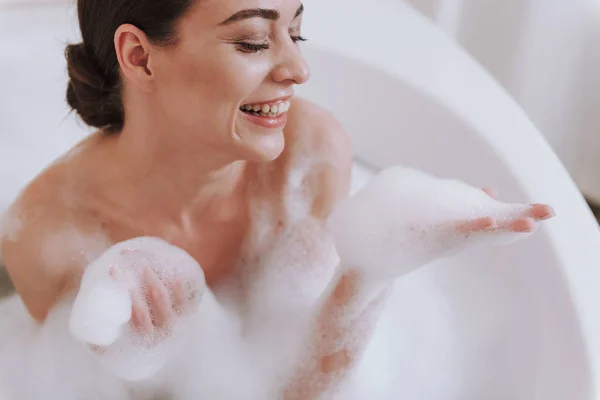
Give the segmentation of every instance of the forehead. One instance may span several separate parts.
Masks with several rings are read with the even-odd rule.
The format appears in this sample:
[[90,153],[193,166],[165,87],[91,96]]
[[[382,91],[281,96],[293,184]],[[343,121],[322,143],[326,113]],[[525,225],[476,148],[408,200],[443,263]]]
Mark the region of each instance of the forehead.
[[189,19],[206,26],[216,27],[222,22],[226,20],[233,15],[244,10],[257,9],[277,10],[281,17],[280,20],[283,22],[287,21],[289,23],[294,17],[298,9],[301,5],[301,0],[197,0],[197,4],[194,8],[188,15]]

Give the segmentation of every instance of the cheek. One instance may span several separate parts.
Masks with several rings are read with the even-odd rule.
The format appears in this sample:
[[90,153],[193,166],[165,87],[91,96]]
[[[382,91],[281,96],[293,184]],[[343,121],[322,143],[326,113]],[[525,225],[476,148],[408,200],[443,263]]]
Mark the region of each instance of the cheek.
[[171,123],[176,123],[179,125],[185,124],[185,117],[190,114],[190,111],[193,106],[190,101],[195,91],[191,85],[193,77],[188,71],[190,70],[189,59],[185,63],[174,57],[167,60],[156,69],[155,80],[156,78],[156,89],[155,98],[158,109],[154,110],[165,118]]
[[[259,100],[268,99],[273,93],[261,93],[260,89],[262,84],[267,80],[271,70],[271,63],[268,58],[260,55],[248,55],[233,51],[211,51],[205,50],[204,52],[172,54],[162,67],[158,79],[158,94],[160,99],[161,107],[169,114],[169,118],[175,118],[181,123],[187,122],[191,125],[197,126],[199,120],[211,119],[210,126],[219,123],[230,123],[232,114],[237,111],[237,106],[252,97],[251,100]],[[200,114],[197,110],[204,110]]]
[[157,80],[158,92],[163,104],[170,104],[184,109],[192,105],[202,99],[202,93],[206,93],[208,80],[205,78],[210,72],[210,66],[205,63],[201,57],[180,53],[172,55],[170,59],[164,64],[160,71],[160,76],[157,76]]
[[239,52],[229,51],[219,57],[211,58],[198,67],[194,73],[196,82],[200,82],[204,93],[212,103],[218,102],[214,107],[236,107],[258,91],[269,75],[271,69],[271,65],[267,58],[256,55],[246,55]]

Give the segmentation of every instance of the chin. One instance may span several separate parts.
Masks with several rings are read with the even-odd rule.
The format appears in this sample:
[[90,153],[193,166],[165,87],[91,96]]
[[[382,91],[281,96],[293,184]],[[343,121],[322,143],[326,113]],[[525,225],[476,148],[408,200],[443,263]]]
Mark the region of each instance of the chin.
[[267,121],[260,121],[264,118],[250,117],[241,115],[236,123],[234,131],[234,135],[241,151],[241,157],[249,161],[255,161],[268,162],[276,159],[283,153],[285,146],[285,141],[284,130],[287,119],[287,115],[283,115],[273,119],[267,119]]
[[273,161],[278,158],[283,153],[285,146],[285,138],[282,129],[277,132],[273,132],[268,135],[261,134],[259,135],[249,135],[244,138],[245,149],[243,158],[250,161],[268,162]]

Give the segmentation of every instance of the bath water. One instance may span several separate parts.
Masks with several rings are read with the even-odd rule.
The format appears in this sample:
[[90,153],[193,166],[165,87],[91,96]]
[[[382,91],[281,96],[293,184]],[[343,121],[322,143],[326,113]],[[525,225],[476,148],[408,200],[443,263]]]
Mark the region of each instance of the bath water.
[[[241,316],[228,308],[206,287],[200,266],[185,252],[157,238],[137,238],[114,246],[87,268],[77,297],[57,306],[42,327],[35,326],[24,315],[25,310],[16,298],[9,300],[11,309],[22,317],[14,319],[13,332],[7,332],[0,349],[0,391],[11,399],[36,400],[41,398],[52,400],[146,399],[149,394],[158,394],[174,400],[188,400],[194,398],[228,398],[260,399],[275,398],[291,358],[299,355],[293,341],[281,340],[291,330],[267,323],[263,332],[254,332],[252,341],[245,338]],[[496,218],[500,224],[526,212],[527,206],[506,204],[492,199],[481,191],[457,181],[441,180],[418,171],[395,167],[382,172],[365,188],[341,203],[328,222],[341,263],[356,266],[376,279],[391,280],[401,277],[441,257],[454,254],[476,243],[507,243],[527,236],[503,231],[481,234],[477,232],[466,233],[456,228],[458,223],[489,216]],[[194,294],[192,311],[180,317],[172,330],[146,337],[130,327],[132,312],[131,291],[143,290],[142,280],[136,272],[143,263],[166,281],[176,278],[187,282]],[[343,399],[354,399],[377,387],[384,388],[389,392],[370,393],[379,399],[398,398],[392,385],[369,385],[381,377],[370,375],[362,364],[350,378]],[[370,369],[392,381],[394,372],[387,364],[385,370]],[[375,335],[391,341],[385,345],[394,346],[393,335]],[[287,361],[284,367],[272,364],[274,359]],[[378,329],[393,329],[382,320]],[[91,349],[90,345],[100,346],[103,350]]]

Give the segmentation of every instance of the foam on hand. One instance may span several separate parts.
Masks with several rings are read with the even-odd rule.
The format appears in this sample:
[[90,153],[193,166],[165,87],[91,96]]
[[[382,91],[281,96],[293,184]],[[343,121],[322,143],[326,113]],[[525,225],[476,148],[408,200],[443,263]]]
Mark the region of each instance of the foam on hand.
[[[175,355],[182,343],[173,339],[193,316],[199,305],[205,288],[204,275],[201,268],[193,258],[183,250],[157,238],[142,237],[119,243],[108,250],[85,270],[79,292],[75,300],[69,320],[69,329],[72,335],[82,343],[104,347],[98,361],[113,374],[128,381],[140,381],[149,379],[158,374]],[[178,317],[172,326],[162,329],[156,328],[148,334],[135,331],[129,322],[132,316],[132,306],[131,293],[136,292],[148,297],[142,274],[145,269],[152,269],[164,284],[176,279],[184,283],[189,295],[187,307],[191,312]]]
[[80,342],[104,347],[112,345],[120,337],[123,327],[131,320],[132,312],[132,302],[128,288],[120,282],[116,282],[111,273],[112,264],[108,262],[113,253],[109,253],[90,265],[84,274],[80,289],[74,303],[69,321],[69,331]]
[[[15,327],[0,350],[0,390],[5,390],[10,399],[35,400],[88,400],[165,398],[183,400],[202,398],[215,399],[257,399],[274,398],[272,381],[277,370],[266,367],[263,358],[275,351],[282,352],[286,349],[275,349],[271,342],[259,348],[248,343],[242,335],[241,320],[237,314],[226,309],[206,287],[201,267],[186,252],[158,239],[138,238],[112,247],[85,270],[75,306],[67,299],[54,308],[43,325],[39,326],[27,317],[23,328]],[[131,316],[131,306],[124,294],[132,290],[140,290],[139,275],[134,272],[140,267],[150,267],[165,283],[174,278],[185,283],[185,293],[192,293],[184,313],[176,316],[175,324],[165,331],[157,328],[150,334],[136,332],[127,322]],[[111,344],[96,352],[87,348],[90,343]],[[21,303],[17,302],[23,315],[26,311]],[[120,273],[111,273],[114,266]]]
[[522,238],[528,235],[504,231],[467,234],[456,228],[460,222],[466,223],[482,217],[492,217],[502,224],[523,214],[530,206],[503,203],[493,199],[481,190],[455,180],[439,179],[423,172],[401,167],[393,167],[379,173],[371,182],[355,195],[343,200],[334,211],[329,220],[329,226],[334,237],[335,245],[343,264],[368,270],[372,276],[397,277],[405,274],[440,257],[455,253],[476,242],[506,243]]

